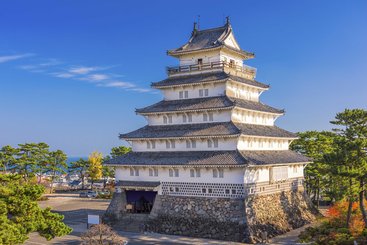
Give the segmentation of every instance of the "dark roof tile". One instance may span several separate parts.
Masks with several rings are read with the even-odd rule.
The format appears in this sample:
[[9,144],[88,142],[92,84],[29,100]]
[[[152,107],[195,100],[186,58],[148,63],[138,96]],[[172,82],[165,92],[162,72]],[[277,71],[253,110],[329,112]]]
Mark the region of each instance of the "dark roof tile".
[[275,137],[296,138],[297,136],[292,133],[275,126],[269,126],[249,124],[242,124],[230,122],[217,122],[215,123],[208,123],[186,124],[164,125],[153,126],[147,125],[141,128],[126,134],[120,134],[120,139],[131,139],[154,138],[173,138],[196,137],[207,137],[239,135],[240,134],[256,136]]
[[200,166],[220,166],[251,165],[283,164],[296,163],[303,163],[312,161],[308,158],[295,152],[288,150],[284,150],[282,151],[203,151],[175,152],[130,152],[122,156],[108,160],[103,164],[110,165],[161,165]]
[[138,113],[151,113],[162,112],[185,111],[195,110],[216,109],[231,108],[235,106],[246,109],[265,112],[276,113],[281,114],[285,112],[283,111],[258,102],[226,97],[228,96],[220,96],[218,97],[211,97],[190,99],[180,100],[163,100],[157,103],[147,107],[135,110]]
[[296,163],[309,162],[312,160],[300,154],[290,150],[284,150],[282,151],[242,151],[241,153],[244,158],[245,158],[249,165],[258,165],[277,164]]
[[119,157],[110,160],[104,163],[110,165],[188,165],[186,166],[195,165],[240,165],[245,163],[245,162],[241,155],[236,151],[187,151],[183,152],[131,152]]

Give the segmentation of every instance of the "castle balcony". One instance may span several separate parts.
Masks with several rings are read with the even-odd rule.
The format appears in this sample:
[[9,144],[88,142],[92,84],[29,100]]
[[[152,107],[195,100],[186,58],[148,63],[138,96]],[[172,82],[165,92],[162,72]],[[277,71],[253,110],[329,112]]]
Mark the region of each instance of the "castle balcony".
[[241,65],[243,66],[236,65],[231,62],[221,61],[216,62],[202,63],[190,65],[179,66],[171,67],[167,67],[167,73],[169,77],[184,75],[195,74],[210,72],[219,71],[223,71],[229,74],[241,77],[252,80],[256,77],[256,68],[251,67],[246,65]]

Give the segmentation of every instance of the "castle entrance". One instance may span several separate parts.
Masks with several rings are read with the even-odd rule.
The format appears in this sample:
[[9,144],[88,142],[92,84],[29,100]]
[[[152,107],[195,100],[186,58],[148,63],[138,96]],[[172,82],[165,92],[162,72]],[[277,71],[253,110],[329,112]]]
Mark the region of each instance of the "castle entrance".
[[156,191],[151,191],[131,190],[127,190],[126,193],[127,204],[126,207],[127,212],[134,213],[149,213],[152,209],[157,193]]

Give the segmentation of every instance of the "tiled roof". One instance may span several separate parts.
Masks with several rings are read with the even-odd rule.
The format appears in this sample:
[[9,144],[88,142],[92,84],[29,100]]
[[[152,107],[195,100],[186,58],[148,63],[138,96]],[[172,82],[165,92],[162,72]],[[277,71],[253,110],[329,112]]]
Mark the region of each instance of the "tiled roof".
[[158,181],[118,181],[116,184],[116,186],[125,187],[156,187],[160,185],[160,182]]
[[235,123],[236,127],[239,129],[242,134],[247,135],[256,136],[277,137],[293,138],[297,138],[297,135],[295,134],[280,128],[276,126],[254,125],[256,124],[245,124]]
[[148,125],[132,132],[125,134],[121,134],[120,138],[132,139],[133,138],[164,138],[187,137],[220,136],[230,135],[234,135],[239,134],[239,131],[233,123],[227,122],[222,122],[220,123],[207,123],[174,125],[168,125],[152,126]]
[[246,165],[258,165],[277,164],[300,163],[310,162],[310,159],[290,150],[286,150],[282,151],[204,151],[176,152],[130,152],[124,155],[107,161],[103,164],[112,165],[167,165],[196,166],[223,166]]
[[253,57],[254,54],[247,52],[243,50],[231,47],[226,45],[224,41],[232,32],[231,26],[229,23],[221,27],[214,28],[203,30],[199,30],[195,29],[192,33],[191,37],[187,43],[176,49],[170,50],[169,49],[168,54],[173,55],[184,53],[197,51],[201,50],[217,48],[221,47],[225,47],[237,52],[245,56]]
[[300,154],[290,150],[284,150],[282,151],[242,151],[241,153],[246,160],[249,165],[258,165],[277,164],[294,163],[309,162],[312,160]]
[[198,30],[193,33],[193,35],[188,43],[173,51],[179,51],[186,50],[184,51],[204,49],[216,47],[221,45],[221,42],[217,42],[223,34],[228,30],[227,26],[223,26],[221,27],[204,30]]
[[231,79],[237,82],[243,83],[249,85],[261,88],[268,88],[269,86],[265,84],[258,82],[254,80],[247,79],[236,76],[230,75],[225,72],[221,71],[222,72],[214,72],[199,74],[192,75],[188,75],[172,77],[168,77],[167,79],[157,82],[151,83],[152,87],[156,87],[158,88],[174,86],[183,85],[187,85],[199,83],[203,83],[214,82],[220,80],[226,80]]
[[109,160],[104,164],[115,165],[240,165],[245,163],[241,155],[236,151],[187,151],[183,152],[130,152],[120,157]]
[[242,124],[230,122],[219,122],[214,123],[207,123],[185,124],[164,125],[152,126],[148,125],[126,134],[120,134],[120,139],[128,139],[159,138],[173,138],[196,137],[207,137],[239,135],[240,134],[256,136],[275,137],[296,138],[297,136],[292,133],[275,126],[270,126],[247,124]]
[[226,96],[221,96],[217,97],[211,97],[190,99],[180,100],[168,100],[170,101],[163,100],[157,103],[147,107],[135,110],[138,113],[149,113],[162,112],[183,111],[198,110],[209,109],[213,109],[232,108],[233,106],[237,106],[241,108],[257,111],[261,111],[266,112],[282,114],[284,111],[266,105],[259,102],[244,100],[240,99],[230,98]]

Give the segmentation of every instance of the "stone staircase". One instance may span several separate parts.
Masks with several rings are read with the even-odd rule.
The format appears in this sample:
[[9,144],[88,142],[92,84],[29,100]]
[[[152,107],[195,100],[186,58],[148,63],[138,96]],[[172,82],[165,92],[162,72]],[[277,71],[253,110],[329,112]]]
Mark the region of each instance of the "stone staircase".
[[145,224],[148,219],[149,215],[150,214],[143,214],[135,213],[133,214],[124,214],[124,216],[123,217],[119,219],[119,221],[114,224],[113,227],[116,230],[118,230],[130,232],[141,232],[143,227],[142,224]]

